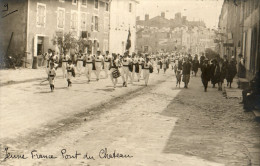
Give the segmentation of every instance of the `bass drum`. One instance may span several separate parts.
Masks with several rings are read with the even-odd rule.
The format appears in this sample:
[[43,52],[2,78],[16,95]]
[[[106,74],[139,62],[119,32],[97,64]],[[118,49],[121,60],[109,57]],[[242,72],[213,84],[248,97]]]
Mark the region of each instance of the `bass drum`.
[[137,64],[139,63],[135,64],[135,72],[138,73],[139,73],[139,64]]
[[132,61],[129,65],[129,71],[132,72],[133,72],[133,65]]

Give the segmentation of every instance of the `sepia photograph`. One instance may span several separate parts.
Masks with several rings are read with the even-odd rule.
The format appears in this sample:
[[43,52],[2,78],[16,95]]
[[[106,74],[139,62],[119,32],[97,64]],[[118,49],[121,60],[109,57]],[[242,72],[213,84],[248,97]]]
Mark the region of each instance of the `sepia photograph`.
[[0,166],[260,166],[260,0],[0,0],[0,162]]

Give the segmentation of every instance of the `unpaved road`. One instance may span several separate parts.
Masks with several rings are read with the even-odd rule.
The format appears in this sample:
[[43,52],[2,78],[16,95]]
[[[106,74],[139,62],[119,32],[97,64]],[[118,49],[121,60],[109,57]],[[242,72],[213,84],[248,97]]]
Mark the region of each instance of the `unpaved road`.
[[[248,149],[250,146],[255,151],[254,155],[258,155],[259,145],[259,124],[254,121],[252,114],[243,112],[239,105],[236,108],[237,100],[229,101],[221,96],[223,95],[215,89],[210,89],[208,93],[204,93],[199,78],[193,78],[189,89],[183,89],[175,88],[175,79],[166,74],[162,79],[147,87],[138,89],[126,95],[118,96],[106,103],[47,126],[43,129],[36,130],[33,134],[22,137],[17,140],[12,140],[16,144],[9,143],[9,151],[13,154],[24,154],[28,159],[7,159],[0,164],[5,165],[77,165],[132,166],[191,166],[195,165],[199,166],[208,165],[254,165],[258,164],[257,157],[252,157]],[[34,150],[38,150],[32,154],[53,155],[56,159],[37,159],[36,155],[32,158],[30,153]],[[127,156],[123,158],[116,157],[109,159],[104,155],[107,149],[106,155],[115,152]],[[87,154],[89,159],[85,159]],[[250,138],[246,137],[250,134]]]

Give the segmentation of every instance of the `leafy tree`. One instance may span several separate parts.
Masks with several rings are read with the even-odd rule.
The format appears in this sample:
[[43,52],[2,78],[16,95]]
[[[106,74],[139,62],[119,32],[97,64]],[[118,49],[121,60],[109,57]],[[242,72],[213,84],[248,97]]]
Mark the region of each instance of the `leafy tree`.
[[218,59],[219,58],[219,54],[213,50],[209,48],[208,47],[205,51],[205,56],[209,59]]
[[73,36],[71,32],[67,33],[62,34],[64,35],[58,35],[56,34],[53,38],[52,40],[53,44],[53,45],[57,45],[61,53],[62,52],[63,52],[70,49],[76,49],[78,47],[78,43],[76,38]]

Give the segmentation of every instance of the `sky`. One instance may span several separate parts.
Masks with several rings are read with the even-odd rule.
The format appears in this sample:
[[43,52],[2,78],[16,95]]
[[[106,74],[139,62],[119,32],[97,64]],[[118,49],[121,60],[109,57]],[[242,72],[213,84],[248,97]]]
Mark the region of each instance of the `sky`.
[[144,20],[144,15],[149,13],[149,17],[152,18],[161,14],[162,11],[164,11],[167,19],[174,18],[176,12],[181,12],[183,16],[187,16],[187,20],[191,21],[196,20],[194,21],[202,20],[205,22],[207,27],[217,29],[218,25],[219,16],[221,12],[221,8],[223,3],[223,0],[139,0],[139,4],[137,6],[137,16],[140,16],[140,20]]

